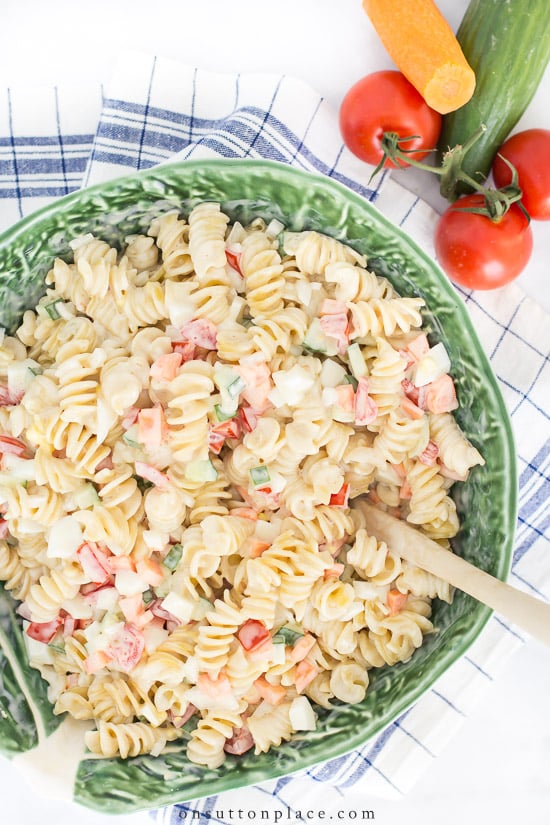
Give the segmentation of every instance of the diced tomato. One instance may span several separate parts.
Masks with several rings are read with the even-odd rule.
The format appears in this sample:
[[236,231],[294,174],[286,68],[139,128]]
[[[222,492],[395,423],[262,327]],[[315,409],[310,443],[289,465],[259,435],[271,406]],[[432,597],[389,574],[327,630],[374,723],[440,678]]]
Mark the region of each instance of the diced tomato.
[[338,492],[331,495],[329,501],[330,506],[340,507],[344,508],[348,506],[349,495],[350,491],[350,487],[349,483],[344,483]]
[[259,662],[272,659],[274,654],[274,645],[270,636],[269,638],[259,645],[259,646],[248,652],[248,657],[255,662]]
[[255,493],[261,496],[263,501],[263,507],[267,509],[276,509],[280,506],[281,498],[280,493],[274,492],[270,486],[264,486],[255,489]]
[[168,713],[171,723],[177,728],[181,727],[197,712],[197,708],[191,703],[189,703],[185,711],[182,715],[178,716],[170,709]]
[[386,598],[386,603],[389,609],[390,616],[397,615],[406,605],[408,597],[408,593],[402,593],[396,589],[392,589],[388,591]]
[[2,385],[0,388],[0,406],[14,406],[18,405],[21,401],[23,397],[24,393],[23,391],[17,392],[11,390],[6,386]]
[[121,425],[125,431],[131,428],[136,422],[138,417],[139,409],[134,407],[128,407],[125,411],[123,416],[121,420]]
[[210,451],[217,455],[219,455],[225,443],[225,436],[210,429],[208,436],[208,447]]
[[237,636],[244,649],[250,652],[256,650],[268,640],[272,640],[269,631],[263,622],[253,619],[249,619],[237,630]]
[[181,355],[182,359],[182,363],[184,363],[195,359],[196,351],[196,346],[190,341],[174,341],[172,344],[173,351]]
[[254,538],[250,538],[247,543],[246,548],[248,551],[248,558],[257,558],[271,546],[269,543]]
[[109,558],[107,563],[110,570],[113,573],[119,572],[124,570],[135,571],[136,567],[132,558],[128,556],[123,555],[121,556],[112,556]]
[[135,461],[135,470],[138,475],[146,480],[151,481],[154,485],[160,489],[164,489],[169,485],[170,481],[167,475],[163,473],[151,465],[140,461]]
[[345,568],[345,564],[335,562],[332,566],[324,571],[324,579],[338,579],[343,572]]
[[79,620],[67,614],[63,618],[63,636],[65,637],[72,636],[79,627]]
[[429,466],[433,466],[436,462],[439,455],[439,448],[436,442],[430,440],[424,451],[418,457],[420,462],[424,464]]
[[254,355],[243,358],[239,364],[235,366],[235,370],[243,379],[246,385],[241,394],[248,403],[256,415],[266,411],[270,405],[268,396],[273,387],[270,369],[264,358],[259,353]]
[[405,396],[418,405],[419,397],[419,390],[409,379],[405,378],[400,382]]
[[79,591],[82,596],[88,597],[110,587],[114,589],[114,585],[110,581],[105,584],[100,584],[88,583],[82,584]]
[[156,587],[161,584],[164,579],[164,574],[162,566],[155,559],[147,558],[139,560],[136,564],[136,570],[141,579],[151,587]]
[[161,445],[166,436],[167,430],[167,426],[163,409],[160,405],[155,405],[154,407],[141,409],[138,414],[137,420],[138,424],[138,438],[139,442],[149,448],[153,448]]
[[200,318],[188,322],[180,328],[180,332],[184,340],[189,341],[198,346],[208,350],[217,350],[217,329],[213,322],[204,318]]
[[0,453],[12,454],[22,458],[27,453],[29,448],[27,446],[22,440],[6,435],[0,435]]
[[337,399],[337,406],[348,412],[353,412],[355,405],[355,392],[352,385],[348,383],[348,384],[339,385],[334,388]]
[[257,511],[250,507],[237,507],[231,510],[231,515],[236,516],[254,521],[258,521],[258,515]]
[[172,351],[174,352],[162,354],[151,364],[150,371],[151,378],[161,381],[171,381],[175,378],[182,363],[183,359],[182,353],[177,351]]
[[242,432],[241,424],[238,418],[234,417],[211,427],[211,431],[217,434],[223,435],[224,438],[233,439],[241,438]]
[[0,540],[6,539],[9,533],[9,531],[8,522],[4,519],[0,518]]
[[300,662],[305,658],[314,646],[316,642],[315,637],[311,634],[305,634],[305,635],[296,640],[289,653],[289,658],[295,663]]
[[88,580],[92,583],[98,585],[103,584],[109,580],[111,575],[110,562],[108,554],[100,549],[95,543],[85,542],[77,549],[76,554],[79,561]]
[[320,309],[320,316],[331,315],[341,315],[343,314],[347,316],[347,307],[345,302],[339,300],[329,299],[328,298],[323,300]]
[[116,666],[125,673],[129,673],[137,664],[141,658],[145,647],[145,642],[143,633],[135,624],[126,622],[107,647],[105,651],[112,659]]
[[91,674],[103,668],[111,661],[112,657],[104,650],[97,650],[85,659],[83,663],[85,671],[89,674]]
[[232,736],[226,740],[224,747],[224,751],[229,754],[238,756],[242,755],[254,747],[255,743],[249,730],[245,727],[241,727],[239,728],[233,728]]
[[342,312],[334,314],[321,315],[320,320],[320,325],[323,332],[326,336],[335,339],[337,344],[339,354],[341,355],[345,353],[349,344],[349,325],[347,313]]
[[415,403],[412,399],[405,395],[401,399],[399,405],[403,411],[409,418],[417,420],[423,417],[425,411]]
[[435,414],[453,411],[458,408],[458,403],[453,379],[448,374],[444,374],[437,379],[426,386],[424,406],[431,412]]
[[241,252],[227,247],[225,251],[227,262],[231,268],[235,270],[239,275],[243,275],[240,265],[241,256]]
[[313,680],[317,676],[318,672],[317,668],[305,659],[299,662],[295,668],[294,675],[295,686],[298,693],[301,693]]
[[274,685],[268,682],[264,676],[261,676],[253,682],[258,691],[260,696],[271,705],[277,705],[281,703],[286,696],[286,689],[280,685]]
[[62,616],[57,616],[55,619],[48,622],[31,622],[27,627],[26,632],[29,637],[37,641],[47,644],[51,641],[58,631],[63,622]]
[[376,402],[369,396],[369,383],[367,377],[361,376],[358,380],[358,384],[355,396],[355,421],[356,425],[361,426],[370,424],[375,420],[378,414],[378,408]]
[[243,431],[252,432],[256,428],[258,420],[258,416],[251,407],[247,406],[239,407],[238,415]]

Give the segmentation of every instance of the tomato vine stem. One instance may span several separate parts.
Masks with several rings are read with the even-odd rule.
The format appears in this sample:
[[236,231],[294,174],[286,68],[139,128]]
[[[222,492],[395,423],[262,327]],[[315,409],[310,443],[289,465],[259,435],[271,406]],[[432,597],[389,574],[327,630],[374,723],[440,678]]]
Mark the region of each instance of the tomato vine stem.
[[409,166],[440,176],[440,194],[452,203],[459,198],[458,185],[465,184],[473,191],[483,196],[483,203],[478,207],[472,207],[467,210],[483,215],[496,222],[501,219],[515,202],[516,202],[529,219],[529,216],[520,202],[523,194],[518,182],[517,170],[509,163],[512,173],[512,180],[508,185],[499,189],[485,185],[464,171],[464,159],[468,152],[487,130],[486,124],[482,124],[464,144],[457,144],[444,153],[440,166],[434,166],[414,159],[414,154],[422,150],[405,148],[407,143],[413,140],[418,136],[401,137],[395,132],[385,132],[381,142],[383,156],[373,173],[370,179],[380,172],[387,159],[397,168]]

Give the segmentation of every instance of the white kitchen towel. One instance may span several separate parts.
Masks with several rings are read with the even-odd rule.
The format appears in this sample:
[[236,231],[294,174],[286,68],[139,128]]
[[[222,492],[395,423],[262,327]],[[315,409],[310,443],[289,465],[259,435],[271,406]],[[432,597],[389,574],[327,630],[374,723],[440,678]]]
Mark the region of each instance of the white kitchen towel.
[[[74,189],[175,159],[207,157],[258,157],[276,160],[335,178],[369,200],[433,256],[432,236],[437,215],[427,204],[393,181],[386,172],[369,184],[370,170],[342,146],[336,113],[318,93],[299,80],[282,76],[246,74],[216,74],[159,57],[129,52],[123,55],[111,81],[103,90],[99,85],[86,89],[3,90],[0,99],[0,229],[47,202]],[[522,634],[494,615],[476,643],[414,706],[361,749],[290,777],[153,812],[158,822],[176,824],[186,818],[225,822],[231,809],[283,811],[334,805],[351,792],[365,797],[395,797],[407,792],[451,739],[458,727],[497,675],[507,657],[522,644]],[[549,500],[550,317],[514,284],[489,293],[459,291],[469,310],[480,339],[497,375],[514,426],[519,470],[519,518],[510,583],[542,598],[550,598]]]

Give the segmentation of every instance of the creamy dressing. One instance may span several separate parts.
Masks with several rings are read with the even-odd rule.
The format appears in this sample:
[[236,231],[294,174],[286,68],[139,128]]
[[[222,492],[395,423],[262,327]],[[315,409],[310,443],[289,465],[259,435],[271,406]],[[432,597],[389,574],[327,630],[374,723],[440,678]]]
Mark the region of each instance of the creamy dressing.
[[2,644],[3,652],[11,667],[20,689],[29,707],[35,723],[38,737],[38,745],[31,750],[15,755],[11,761],[19,769],[39,795],[55,799],[72,800],[75,780],[80,760],[87,756],[84,741],[84,732],[93,727],[93,723],[79,721],[67,716],[49,737],[46,732],[40,709],[28,687],[24,673],[9,643]]
[[13,763],[31,785],[34,791],[40,796],[67,801],[73,801],[74,788],[77,771],[81,760],[91,756],[86,751],[84,740],[85,732],[93,727],[93,723],[76,720],[67,715],[55,732],[48,737],[41,733],[38,746],[13,758]]

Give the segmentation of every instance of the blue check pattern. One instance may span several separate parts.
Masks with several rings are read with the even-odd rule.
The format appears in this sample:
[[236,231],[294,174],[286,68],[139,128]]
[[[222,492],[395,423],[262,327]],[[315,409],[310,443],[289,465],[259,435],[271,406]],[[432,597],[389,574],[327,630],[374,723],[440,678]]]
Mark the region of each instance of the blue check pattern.
[[[30,93],[9,89],[0,98],[0,228],[7,226],[38,207],[77,188],[175,159],[210,157],[261,157],[291,164],[303,169],[332,177],[367,198],[429,251],[436,214],[423,202],[383,174],[371,185],[364,168],[342,146],[333,109],[314,91],[294,78],[250,75],[216,75],[150,55],[126,54],[107,89],[93,89],[79,123],[63,106],[71,96],[53,89],[49,108],[42,106],[39,120]],[[300,773],[246,790],[248,808],[290,811],[308,805],[315,808],[321,792],[324,806],[338,803],[345,793],[354,792],[369,796],[396,797],[406,792],[447,743],[498,673],[507,657],[522,643],[521,633],[494,615],[476,644],[415,705],[361,749]],[[519,463],[519,514],[511,583],[541,598],[550,599],[550,477],[550,320],[544,311],[515,285],[497,293],[460,292],[498,379],[513,422]],[[188,819],[223,823],[229,821],[223,812],[242,805],[242,793],[232,791],[151,813],[158,823],[174,825]]]

